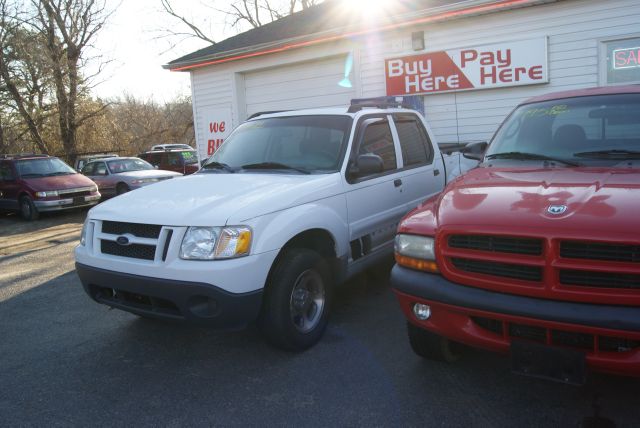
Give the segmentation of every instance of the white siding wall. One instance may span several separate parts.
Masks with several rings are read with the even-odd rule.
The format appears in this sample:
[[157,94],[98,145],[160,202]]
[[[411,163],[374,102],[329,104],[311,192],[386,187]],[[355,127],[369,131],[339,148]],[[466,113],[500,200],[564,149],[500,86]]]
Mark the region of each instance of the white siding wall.
[[425,26],[395,34],[376,43],[363,45],[360,55],[361,61],[360,68],[363,97],[385,95],[384,58],[415,54],[411,49],[411,31],[425,30],[426,51],[435,51],[476,46],[504,41],[548,36],[549,68],[550,83],[546,84],[429,95],[425,97],[425,113],[439,142],[447,142],[489,139],[505,116],[521,101],[529,97],[549,92],[595,86],[605,83],[599,81],[599,65],[604,59],[599,60],[600,41],[604,39],[633,36],[640,34],[640,2],[636,0],[566,0],[561,2]]
[[[435,51],[476,46],[513,40],[548,36],[549,72],[550,83],[537,85],[430,95],[424,97],[427,118],[440,142],[489,139],[499,124],[515,105],[529,97],[553,91],[593,86],[604,83],[599,81],[601,59],[599,50],[601,40],[610,38],[636,36],[640,35],[640,0],[564,0],[556,3],[434,24],[400,32],[369,36],[358,43],[345,41],[207,67],[192,71],[192,89],[196,135],[198,143],[203,140],[200,111],[210,107],[232,107],[234,127],[244,120],[251,111],[328,105],[321,98],[313,99],[316,93],[311,88],[304,93],[309,97],[298,105],[287,107],[287,103],[268,102],[268,90],[255,92],[250,86],[258,82],[255,72],[264,71],[276,86],[287,83],[287,73],[270,73],[267,69],[287,65],[296,71],[296,88],[313,87],[318,78],[314,67],[332,57],[354,51],[356,55],[352,81],[355,96],[371,97],[385,95],[384,59],[417,53],[411,49],[411,31],[425,30],[426,51]],[[245,84],[247,76],[250,82],[248,91]],[[275,93],[274,102],[281,95]]]
[[346,55],[339,55],[325,59],[315,60],[311,63],[305,62],[246,73],[244,77],[245,94],[247,115],[262,111],[329,107],[348,104],[354,96],[353,88],[344,88],[338,84],[344,77]]

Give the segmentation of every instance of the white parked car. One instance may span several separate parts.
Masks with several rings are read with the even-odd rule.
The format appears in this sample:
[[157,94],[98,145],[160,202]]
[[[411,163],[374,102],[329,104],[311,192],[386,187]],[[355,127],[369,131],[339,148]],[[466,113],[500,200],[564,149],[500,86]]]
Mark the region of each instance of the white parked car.
[[372,108],[354,105],[348,108],[317,109],[258,115],[239,126],[197,173],[179,180],[167,180],[108,201],[91,210],[84,226],[80,245],[75,249],[76,269],[86,291],[95,301],[144,316],[189,321],[217,326],[236,326],[256,320],[270,342],[288,350],[303,350],[318,342],[326,326],[334,287],[348,278],[392,255],[394,236],[399,220],[410,210],[444,188],[446,174],[442,157],[426,121],[415,111],[398,108]]

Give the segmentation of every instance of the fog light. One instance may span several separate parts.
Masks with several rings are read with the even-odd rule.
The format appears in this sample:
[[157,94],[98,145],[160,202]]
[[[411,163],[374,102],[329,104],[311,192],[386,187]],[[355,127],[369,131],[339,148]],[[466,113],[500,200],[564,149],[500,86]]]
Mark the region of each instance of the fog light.
[[431,310],[429,306],[424,304],[419,303],[415,303],[413,307],[413,310],[414,314],[418,319],[423,321],[429,319],[431,315]]

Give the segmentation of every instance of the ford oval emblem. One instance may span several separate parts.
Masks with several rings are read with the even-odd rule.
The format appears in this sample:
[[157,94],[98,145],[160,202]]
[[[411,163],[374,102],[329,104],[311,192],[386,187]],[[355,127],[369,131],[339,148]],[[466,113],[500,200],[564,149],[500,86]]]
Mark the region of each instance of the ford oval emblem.
[[560,215],[566,212],[568,206],[564,205],[550,205],[547,209],[547,213],[554,215]]
[[129,239],[125,236],[119,236],[116,240],[116,241],[119,245],[126,246],[130,244],[130,243]]

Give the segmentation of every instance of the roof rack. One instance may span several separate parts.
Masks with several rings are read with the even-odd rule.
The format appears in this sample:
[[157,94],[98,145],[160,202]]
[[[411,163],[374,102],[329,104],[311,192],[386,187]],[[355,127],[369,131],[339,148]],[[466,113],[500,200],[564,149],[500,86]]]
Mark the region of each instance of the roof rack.
[[251,115],[246,119],[249,120],[262,115],[280,113],[285,112],[291,110],[278,110],[276,111],[264,111],[255,113]]
[[382,97],[351,99],[351,104],[348,110],[349,113],[354,113],[366,108],[378,108],[382,109],[389,108],[405,108],[412,109],[412,107],[404,102],[403,97],[384,96]]
[[46,154],[24,153],[20,153],[22,154],[0,154],[0,159],[14,159],[33,158],[47,158],[51,156]]

